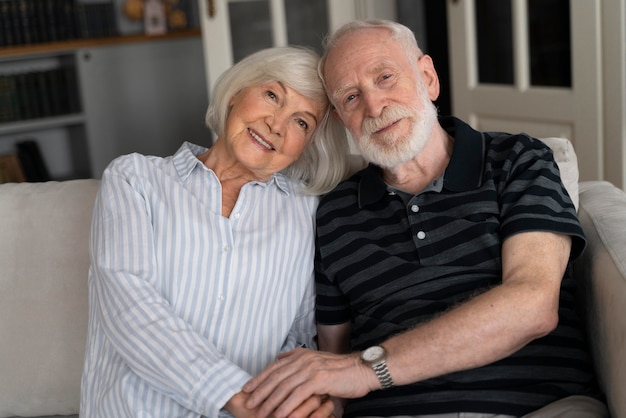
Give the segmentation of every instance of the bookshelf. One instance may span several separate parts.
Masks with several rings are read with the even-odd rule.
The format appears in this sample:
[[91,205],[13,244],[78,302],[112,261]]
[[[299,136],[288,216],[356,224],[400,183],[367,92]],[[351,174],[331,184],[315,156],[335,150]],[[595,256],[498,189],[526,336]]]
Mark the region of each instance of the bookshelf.
[[[184,139],[203,143],[203,136],[208,136],[202,120],[207,102],[200,29],[186,29],[153,36],[136,34],[90,39],[76,39],[0,47],[0,156],[14,152],[18,141],[34,140],[39,144],[53,180],[98,177],[113,158],[124,153],[135,152],[164,155],[174,152]],[[62,87],[72,97],[63,99],[74,103],[60,112],[41,111],[12,118],[1,109],[9,99],[6,89],[2,90],[2,77],[22,78],[25,73],[41,77],[61,71],[69,72],[71,81]],[[41,107],[43,102],[50,101],[51,91],[40,90],[30,99]],[[169,121],[171,125],[154,128],[155,121]],[[143,138],[148,133],[149,139]]]

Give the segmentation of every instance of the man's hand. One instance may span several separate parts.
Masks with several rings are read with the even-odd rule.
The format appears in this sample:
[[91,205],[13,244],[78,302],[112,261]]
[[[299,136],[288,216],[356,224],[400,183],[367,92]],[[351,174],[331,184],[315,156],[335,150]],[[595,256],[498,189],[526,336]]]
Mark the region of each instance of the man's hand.
[[[378,383],[372,370],[362,364],[358,356],[354,354],[340,355],[300,348],[281,355],[278,360],[270,365],[262,372],[247,383],[242,390],[249,395],[245,404],[247,408],[258,409],[258,417],[265,418],[273,414],[277,418],[297,418],[304,417],[297,408],[313,395],[324,396],[328,395],[343,398],[354,398],[361,397],[377,388]],[[310,417],[319,418],[318,414],[314,414]]]

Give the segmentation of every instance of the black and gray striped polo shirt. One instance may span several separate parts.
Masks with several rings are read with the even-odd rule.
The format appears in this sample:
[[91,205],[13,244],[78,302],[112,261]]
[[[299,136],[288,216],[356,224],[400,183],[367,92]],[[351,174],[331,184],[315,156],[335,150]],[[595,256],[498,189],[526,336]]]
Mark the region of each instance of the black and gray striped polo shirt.
[[[323,198],[317,211],[317,249],[316,253],[317,321],[327,325],[353,321],[352,350],[363,350],[438,314],[484,289],[501,283],[501,245],[509,236],[526,231],[550,231],[572,236],[572,259],[583,251],[585,239],[571,200],[560,180],[560,174],[550,149],[540,141],[523,134],[479,133],[456,118],[441,118],[440,123],[455,139],[454,150],[444,176],[416,196],[405,196],[387,187],[375,166],[370,166],[353,176]],[[573,281],[567,273],[562,286],[559,325],[551,334],[535,341],[510,357],[484,367],[450,374],[409,385],[371,393],[364,398],[351,401],[346,410],[346,417],[363,415],[378,416],[429,414],[455,412],[475,412],[522,415],[562,397],[573,394],[591,394],[593,381],[583,339],[574,310]]]

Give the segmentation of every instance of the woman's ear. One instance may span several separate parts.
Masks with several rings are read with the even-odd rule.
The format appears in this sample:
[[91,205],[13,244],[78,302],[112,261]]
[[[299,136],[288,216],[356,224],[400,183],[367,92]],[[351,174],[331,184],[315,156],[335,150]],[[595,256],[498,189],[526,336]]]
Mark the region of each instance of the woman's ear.
[[440,91],[440,84],[438,76],[436,71],[434,65],[432,58],[428,55],[422,55],[417,62],[418,69],[422,77],[423,82],[428,91],[431,101],[435,101],[439,97]]

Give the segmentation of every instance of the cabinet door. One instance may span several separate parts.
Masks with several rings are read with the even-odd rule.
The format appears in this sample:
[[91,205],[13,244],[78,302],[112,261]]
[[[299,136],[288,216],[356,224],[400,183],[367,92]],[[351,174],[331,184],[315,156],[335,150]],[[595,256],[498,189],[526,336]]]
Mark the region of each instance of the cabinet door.
[[273,46],[288,45],[307,45],[321,52],[322,40],[326,34],[348,21],[358,18],[377,17],[395,19],[395,3],[387,0],[200,0],[199,6],[203,37],[205,65],[209,91],[221,73],[242,58],[257,50]]

